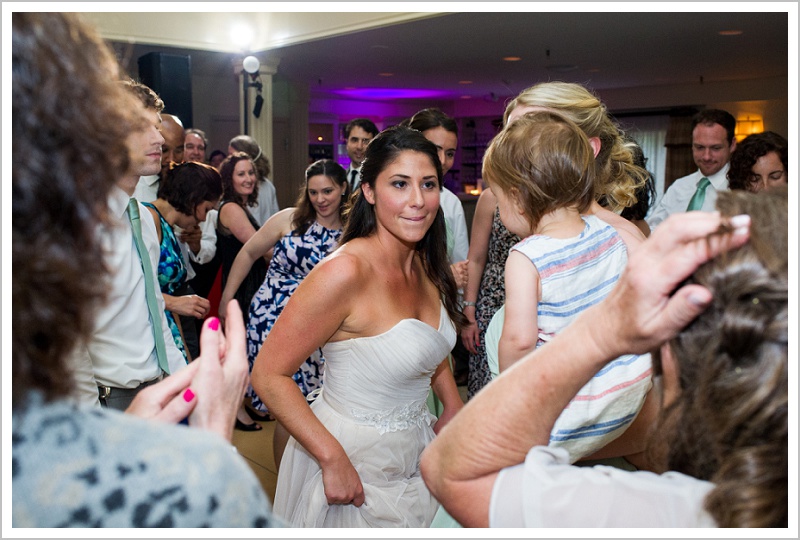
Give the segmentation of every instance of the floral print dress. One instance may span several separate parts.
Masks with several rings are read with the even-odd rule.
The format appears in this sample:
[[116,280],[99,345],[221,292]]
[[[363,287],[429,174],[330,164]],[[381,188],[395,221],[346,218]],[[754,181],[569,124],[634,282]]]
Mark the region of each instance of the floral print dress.
[[479,330],[479,336],[480,344],[477,348],[477,354],[470,354],[469,361],[468,390],[468,400],[492,380],[487,361],[485,345],[485,336],[486,330],[494,314],[505,303],[504,271],[506,262],[510,249],[520,241],[519,237],[511,232],[505,227],[500,219],[499,210],[496,208],[492,223],[486,262],[479,289],[476,305],[476,320]]
[[[315,221],[301,236],[292,231],[282,238],[275,246],[265,280],[251,301],[247,329],[248,358],[251,372],[254,362],[265,339],[294,291],[309,272],[325,257],[336,248],[342,233],[341,229],[327,229]],[[321,387],[324,363],[321,349],[317,351],[305,361],[293,377],[304,396]],[[253,409],[266,413],[266,406],[250,387],[247,394],[252,398]]]
[[[181,288],[186,282],[188,273],[183,258],[179,242],[172,228],[152,203],[142,203],[146,206],[155,210],[159,217],[161,232],[160,255],[157,271],[159,284],[162,294],[175,295],[177,290]],[[184,356],[188,360],[185,346],[175,317],[169,309],[164,311],[175,343]]]

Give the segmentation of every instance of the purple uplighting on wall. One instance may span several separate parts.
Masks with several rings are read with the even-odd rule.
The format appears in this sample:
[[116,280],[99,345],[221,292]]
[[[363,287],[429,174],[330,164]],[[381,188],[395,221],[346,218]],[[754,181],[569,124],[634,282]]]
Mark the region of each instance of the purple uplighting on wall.
[[449,93],[441,90],[423,89],[393,88],[357,88],[351,89],[334,90],[334,92],[339,95],[350,98],[359,99],[385,100],[398,99],[422,99],[441,98],[448,97]]

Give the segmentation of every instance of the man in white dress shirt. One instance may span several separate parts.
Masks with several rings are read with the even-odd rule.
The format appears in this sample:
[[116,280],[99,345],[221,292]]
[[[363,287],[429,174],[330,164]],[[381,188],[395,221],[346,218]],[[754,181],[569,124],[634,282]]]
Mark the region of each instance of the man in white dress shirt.
[[[175,225],[175,232],[180,242],[180,247],[187,272],[187,286],[177,291],[174,297],[165,297],[168,309],[180,318],[185,345],[194,359],[199,355],[199,340],[198,333],[204,317],[210,309],[210,304],[206,299],[207,294],[196,295],[194,290],[188,283],[195,278],[196,272],[193,263],[200,265],[208,263],[213,259],[216,252],[216,210],[208,214],[205,221],[188,230],[182,230]],[[134,196],[139,202],[148,203],[156,200],[161,179],[165,177],[171,165],[183,163],[186,155],[186,146],[187,140],[192,148],[191,161],[203,162],[205,147],[204,139],[200,139],[198,133],[205,134],[199,130],[185,130],[181,121],[176,115],[162,114],[161,133],[163,137],[160,172],[154,175],[144,175],[140,177],[135,189]],[[196,148],[201,145],[203,153],[198,161]],[[203,313],[200,319],[194,315],[198,310]]]
[[357,118],[350,121],[345,128],[346,136],[346,150],[351,162],[347,169],[347,178],[353,192],[360,184],[360,170],[365,157],[366,146],[377,135],[379,131],[374,123],[370,120],[366,118]]
[[142,175],[135,188],[134,197],[141,202],[151,202],[156,199],[160,180],[168,170],[171,163],[183,163],[184,157],[185,132],[181,120],[176,116],[168,114],[162,114],[161,134],[163,138],[160,170],[154,174]]
[[[158,267],[160,251],[155,224],[150,214],[142,204],[138,204],[143,239],[150,259],[151,275],[146,275],[136,246],[127,208],[140,176],[158,173],[161,165],[161,146],[164,140],[160,131],[162,102],[154,92],[145,86],[131,81],[127,85],[145,104],[141,112],[147,119],[147,129],[130,133],[127,141],[130,151],[130,168],[116,183],[109,196],[110,226],[98,230],[107,255],[103,262],[109,267],[108,293],[104,303],[96,312],[91,340],[76,348],[72,358],[77,376],[75,397],[79,403],[125,410],[139,390],[162,379],[165,374],[158,362],[155,333],[160,333],[164,342],[169,373],[173,373],[186,365],[183,355],[176,346],[164,313],[164,302],[155,272]],[[145,279],[153,283],[160,316],[156,321],[151,320],[147,303]]]
[[[692,147],[693,159],[698,167],[698,171],[678,179],[668,188],[657,205],[645,219],[652,230],[670,215],[691,210],[714,211],[718,192],[728,189],[727,173],[731,154],[736,146],[735,133],[736,119],[727,111],[716,109],[708,109],[699,112],[692,120]],[[702,194],[696,208],[689,206],[698,188]]]

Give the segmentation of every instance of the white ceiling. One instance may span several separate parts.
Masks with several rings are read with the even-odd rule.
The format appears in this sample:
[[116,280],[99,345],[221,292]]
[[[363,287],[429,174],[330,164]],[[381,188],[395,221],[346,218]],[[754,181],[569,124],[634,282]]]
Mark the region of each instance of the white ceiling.
[[[279,74],[312,83],[312,88],[322,93],[350,86],[446,89],[452,96],[515,95],[536,81],[556,79],[584,83],[598,90],[614,88],[695,83],[702,77],[705,82],[771,78],[788,74],[788,15],[784,13],[457,13],[285,47],[271,53],[280,56]],[[722,36],[718,31],[741,30],[742,35]],[[521,56],[519,62],[503,62],[503,56]],[[390,78],[378,75],[382,72],[394,73]],[[463,80],[472,80],[472,84],[458,84]]]
[[[466,96],[482,99],[515,95],[530,84],[544,80],[564,80],[582,83],[596,90],[695,84],[699,82],[756,81],[786,77],[790,74],[789,41],[790,25],[795,33],[797,20],[790,20],[789,8],[777,6],[783,11],[719,12],[480,12],[420,15],[393,13],[377,23],[389,25],[371,30],[368,16],[346,25],[348,14],[294,13],[293,17],[307,17],[318,26],[330,19],[326,30],[311,30],[283,41],[296,43],[254,51],[264,59],[278,59],[277,75],[309,84],[315,97],[337,96],[345,88],[396,88],[435,89],[443,92],[442,100]],[[134,64],[139,55],[155,50],[192,54],[192,70],[209,74],[232,74],[232,64],[243,57],[241,53],[219,52],[182,47],[158,45],[155,31],[147,43],[112,35],[106,29],[106,37],[112,38],[123,63]],[[501,58],[511,55],[522,58],[516,62],[504,62]],[[742,31],[737,35],[720,35],[720,31]],[[540,7],[533,3],[517,3],[521,7]],[[205,13],[194,17],[212,17],[220,14]],[[166,21],[168,13],[155,15]],[[344,34],[320,37],[329,32]],[[727,4],[715,4],[715,8],[723,9]],[[169,43],[169,32],[162,42]]]

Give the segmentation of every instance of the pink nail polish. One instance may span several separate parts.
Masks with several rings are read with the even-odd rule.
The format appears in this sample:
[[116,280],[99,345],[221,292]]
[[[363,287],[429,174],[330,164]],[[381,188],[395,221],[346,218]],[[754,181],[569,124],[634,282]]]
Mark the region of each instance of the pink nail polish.
[[215,317],[209,321],[209,328],[212,330],[217,331],[219,328],[219,319]]
[[183,394],[183,398],[186,403],[190,402],[194,399],[195,395],[193,391],[191,389],[187,388]]

